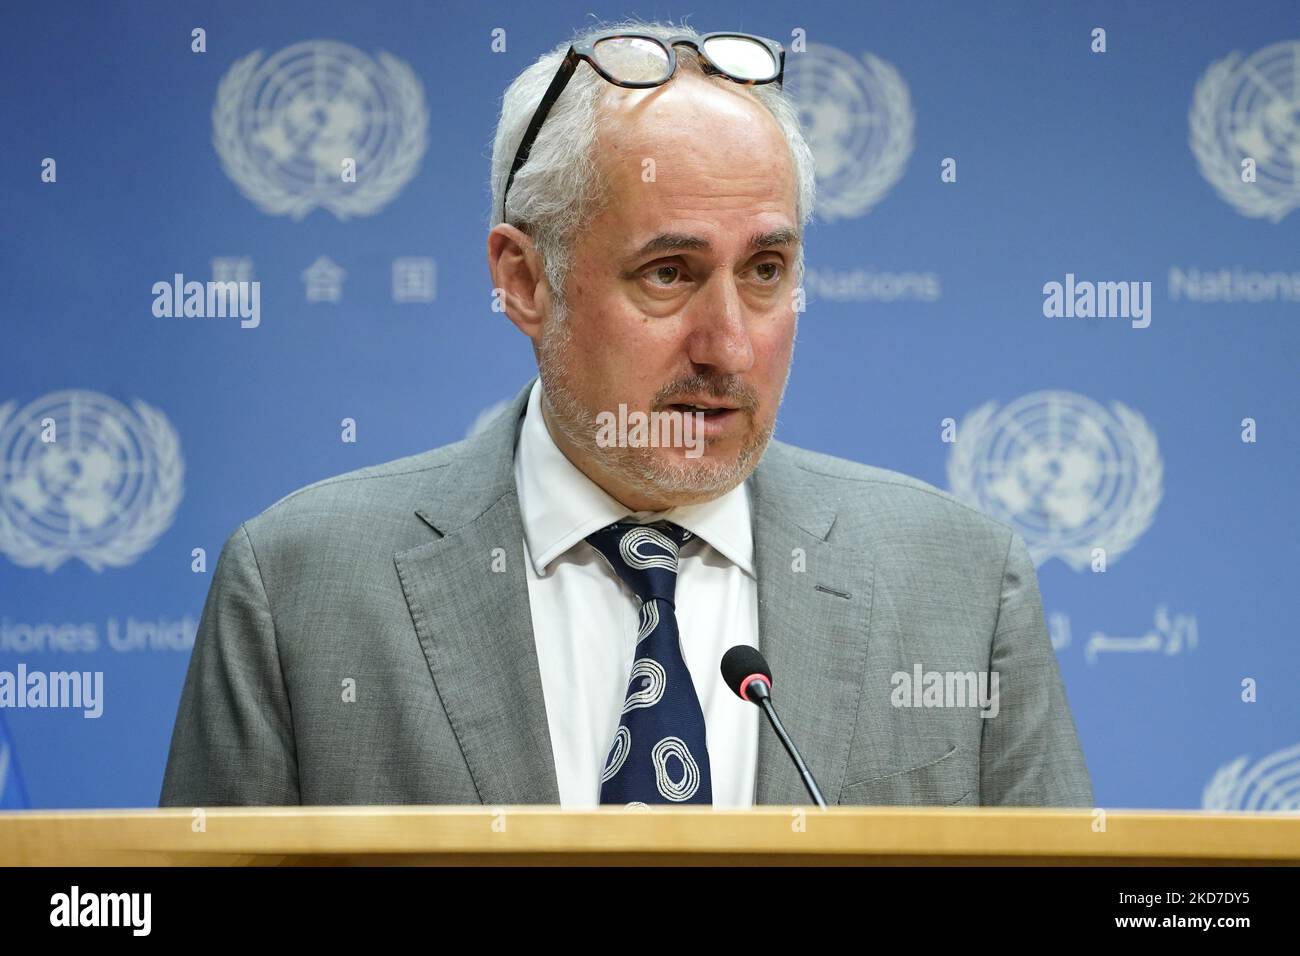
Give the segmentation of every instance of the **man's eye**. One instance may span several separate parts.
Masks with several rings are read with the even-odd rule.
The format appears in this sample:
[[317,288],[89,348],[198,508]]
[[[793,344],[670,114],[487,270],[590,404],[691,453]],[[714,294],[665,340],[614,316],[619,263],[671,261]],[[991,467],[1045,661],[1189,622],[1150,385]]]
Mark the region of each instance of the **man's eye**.
[[[675,278],[680,271],[678,267],[670,265],[663,265],[655,268],[647,272],[646,275],[652,277],[652,284],[657,285],[672,285]],[[659,282],[658,279],[666,279],[666,282]]]
[[[755,268],[760,279],[766,284],[773,284],[779,280],[782,274],[782,267],[780,263],[774,262],[759,263]],[[760,270],[771,269],[771,273],[765,273]]]

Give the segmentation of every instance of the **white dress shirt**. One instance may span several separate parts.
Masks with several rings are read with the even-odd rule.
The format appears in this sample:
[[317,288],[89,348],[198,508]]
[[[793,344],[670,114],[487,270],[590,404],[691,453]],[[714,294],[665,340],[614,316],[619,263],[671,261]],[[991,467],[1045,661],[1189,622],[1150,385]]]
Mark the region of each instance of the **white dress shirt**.
[[753,806],[760,711],[742,700],[721,680],[720,661],[726,650],[738,643],[758,647],[757,595],[750,502],[746,483],[712,501],[658,513],[628,511],[572,464],[556,446],[542,416],[540,379],[533,387],[516,447],[515,474],[524,533],[523,547],[533,627],[561,803],[565,807],[599,806],[600,779],[619,723],[634,660],[639,602],[584,537],[618,520],[671,520],[695,535],[680,551],[675,603],[682,651],[704,714],[714,807],[745,808]]

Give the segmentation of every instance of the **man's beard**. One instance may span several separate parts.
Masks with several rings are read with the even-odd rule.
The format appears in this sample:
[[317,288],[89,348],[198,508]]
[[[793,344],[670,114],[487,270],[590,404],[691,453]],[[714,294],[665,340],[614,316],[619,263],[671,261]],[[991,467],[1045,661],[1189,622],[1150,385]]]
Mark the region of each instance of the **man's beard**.
[[[553,423],[566,439],[641,496],[656,499],[670,499],[674,505],[712,500],[735,488],[751,474],[775,431],[775,415],[765,426],[752,430],[734,459],[710,458],[706,444],[703,456],[695,458],[660,456],[653,447],[605,447],[597,442],[599,410],[588,409],[571,388],[566,350],[572,333],[562,307],[551,316],[538,351],[540,376]],[[669,382],[651,401],[651,408],[679,395],[707,395],[732,402],[753,422],[758,399],[752,388],[734,378],[722,379],[694,376]]]

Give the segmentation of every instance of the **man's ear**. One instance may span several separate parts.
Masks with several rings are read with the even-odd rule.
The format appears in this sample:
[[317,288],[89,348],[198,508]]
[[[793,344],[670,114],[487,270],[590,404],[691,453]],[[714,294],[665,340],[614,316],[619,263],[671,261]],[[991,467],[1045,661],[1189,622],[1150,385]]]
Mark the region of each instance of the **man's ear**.
[[550,307],[550,291],[541,260],[531,237],[514,226],[502,223],[497,225],[489,232],[487,246],[488,266],[493,283],[494,295],[500,296],[503,307],[509,319],[536,344],[540,342],[543,321]]

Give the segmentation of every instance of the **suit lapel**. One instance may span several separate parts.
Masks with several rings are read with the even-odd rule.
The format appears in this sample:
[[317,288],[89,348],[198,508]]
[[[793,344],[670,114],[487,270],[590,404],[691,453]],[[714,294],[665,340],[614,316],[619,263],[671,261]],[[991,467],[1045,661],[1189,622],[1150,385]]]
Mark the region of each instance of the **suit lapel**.
[[416,512],[440,537],[395,555],[395,564],[418,637],[435,685],[483,804],[560,803],[521,550],[523,532],[513,474],[514,443],[532,382],[481,436],[466,441],[455,461],[443,469],[427,505]]
[[[816,482],[816,476],[792,464],[786,447],[773,442],[753,475],[754,531],[758,593],[759,645],[773,672],[773,703],[829,804],[835,806],[847,769],[849,749],[865,681],[867,640],[872,602],[874,565],[869,551],[827,541],[836,513],[825,501],[828,489]],[[809,805],[813,802],[779,740],[763,717],[759,740],[755,804]]]

